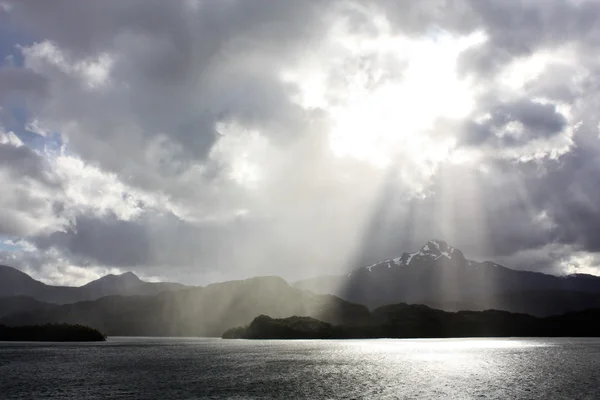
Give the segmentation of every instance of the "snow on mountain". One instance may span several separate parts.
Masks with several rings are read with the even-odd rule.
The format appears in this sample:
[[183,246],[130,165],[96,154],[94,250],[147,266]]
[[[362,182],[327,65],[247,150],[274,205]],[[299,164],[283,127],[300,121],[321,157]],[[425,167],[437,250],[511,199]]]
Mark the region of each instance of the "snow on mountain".
[[[374,264],[359,268],[359,270],[367,271],[369,273],[373,271],[373,269],[384,268],[405,267],[415,265],[421,262],[430,262],[445,259],[461,263],[467,261],[461,251],[449,245],[444,240],[429,240],[418,252],[404,253],[399,257],[379,262]],[[348,276],[352,276],[352,271]]]

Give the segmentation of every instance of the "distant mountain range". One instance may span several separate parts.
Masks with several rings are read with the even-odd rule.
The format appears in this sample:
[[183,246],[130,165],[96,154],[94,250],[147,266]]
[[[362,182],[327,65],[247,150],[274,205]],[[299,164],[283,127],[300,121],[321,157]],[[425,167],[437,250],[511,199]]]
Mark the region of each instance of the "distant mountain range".
[[236,326],[249,324],[257,315],[268,314],[277,317],[285,317],[293,315],[305,315],[335,324],[345,324],[360,323],[369,317],[369,312],[365,306],[350,303],[330,295],[320,295],[294,288],[282,279],[277,277],[260,277],[241,281],[232,281],[174,291],[168,291],[152,296],[109,296],[93,301],[87,301],[71,304],[47,306],[28,311],[24,310],[0,318],[0,325],[14,326],[53,323],[81,324],[94,328],[109,336],[220,336],[227,329]]
[[448,311],[496,309],[544,316],[596,307],[600,307],[600,277],[580,274],[559,277],[535,272],[513,270],[491,262],[478,262],[466,259],[461,251],[450,246],[445,241],[431,240],[416,252],[403,254],[399,257],[357,269],[348,274],[323,276],[298,282],[295,287],[319,293],[333,294],[351,302],[363,304],[372,309],[383,305],[400,303],[421,304]]
[[247,325],[260,314],[279,319],[294,316],[309,317],[335,325],[353,326],[363,324],[375,315],[368,310],[392,304],[423,304],[433,308],[448,311],[472,310],[477,311],[493,309],[544,317],[600,307],[600,277],[580,274],[561,277],[539,273],[513,270],[490,262],[477,262],[466,259],[461,251],[440,240],[432,240],[418,251],[354,270],[348,274],[324,276],[299,282],[292,286],[279,277],[263,277],[212,284],[205,287],[189,287],[175,283],[146,283],[132,273],[109,275],[79,287],[63,287],[46,285],[13,268],[0,266],[0,323],[8,326],[53,323],[64,323],[88,325],[108,335],[185,336],[220,336],[226,329]]
[[105,296],[116,295],[128,296],[133,295],[155,295],[162,292],[182,289],[187,286],[177,283],[170,283],[162,282],[156,283],[143,281],[133,273],[129,272],[119,275],[108,275],[79,287],[55,286],[47,285],[14,268],[0,265],[0,297],[28,297],[39,302],[65,304],[98,299]]

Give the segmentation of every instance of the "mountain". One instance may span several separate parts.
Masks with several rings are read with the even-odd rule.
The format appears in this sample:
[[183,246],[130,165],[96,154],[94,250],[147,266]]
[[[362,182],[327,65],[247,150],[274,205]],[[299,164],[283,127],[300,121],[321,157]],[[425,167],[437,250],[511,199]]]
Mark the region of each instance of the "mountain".
[[0,265],[0,296],[30,296],[39,292],[46,290],[46,285],[32,278],[28,275],[16,269],[6,266]]
[[232,281],[174,291],[168,291],[152,296],[108,296],[95,300],[57,306],[49,309],[13,314],[0,320],[0,324],[11,326],[56,323],[78,324],[92,327],[110,336],[220,336],[226,330],[232,327],[249,324],[257,315],[266,314],[276,317],[287,317],[293,315],[308,316],[332,323],[341,324],[361,323],[370,317],[368,309],[361,305],[350,303],[330,295],[320,295],[294,288],[281,278],[275,277],[260,277],[239,281]]
[[327,276],[296,282],[296,287],[319,293],[333,294],[349,301],[364,304],[371,308],[398,303],[423,304],[449,311],[496,309],[544,316],[596,307],[600,307],[600,277],[581,274],[560,277],[534,272],[513,270],[492,262],[478,262],[466,259],[461,251],[440,240],[431,240],[416,252],[403,254],[399,257],[357,269],[346,275]]
[[0,297],[27,297],[42,302],[60,304],[64,304],[97,299],[101,297],[112,295],[154,295],[162,292],[182,289],[187,286],[180,284],[163,282],[153,283],[143,281],[131,272],[118,275],[108,275],[79,287],[57,286],[47,285],[16,269],[6,266],[0,266]]
[[248,326],[233,328],[223,333],[222,337],[226,339],[335,339],[358,338],[436,338],[459,337],[539,337],[558,336],[581,337],[598,337],[600,333],[600,309],[590,310],[543,318],[537,318],[529,315],[490,310],[478,312],[464,311],[454,313],[437,310],[420,305],[394,304],[375,309],[368,322],[361,325],[334,325],[308,317],[292,317],[277,319],[264,315],[257,316]]

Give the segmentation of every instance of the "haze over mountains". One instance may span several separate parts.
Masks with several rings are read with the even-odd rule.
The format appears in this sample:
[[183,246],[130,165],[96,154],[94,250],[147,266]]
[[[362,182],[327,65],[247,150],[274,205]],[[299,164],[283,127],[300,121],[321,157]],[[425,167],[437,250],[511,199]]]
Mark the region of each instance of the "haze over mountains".
[[119,275],[108,275],[79,287],[55,286],[47,285],[14,268],[0,265],[0,297],[17,296],[25,296],[42,302],[64,304],[96,299],[111,295],[121,295],[125,296],[136,295],[153,295],[168,290],[176,290],[181,289],[186,286],[178,283],[156,282],[147,282],[143,281],[133,273],[129,272]]
[[359,322],[368,317],[369,313],[366,307],[350,303],[330,295],[318,295],[311,292],[294,288],[282,279],[277,277],[259,277],[241,281],[232,281],[174,291],[169,291],[153,296],[109,296],[93,301],[80,302],[21,312],[0,318],[0,323],[10,326],[19,325],[33,325],[49,323],[65,323],[86,325],[95,328],[108,335],[127,336],[220,336],[225,330],[235,326],[249,324],[258,314],[268,314],[277,317],[285,317],[293,315],[306,315],[336,324]]
[[371,317],[370,309],[397,303],[420,304],[447,311],[494,309],[545,316],[600,307],[600,277],[582,274],[561,277],[510,269],[491,262],[477,262],[466,259],[461,251],[440,240],[432,240],[416,252],[403,254],[396,258],[357,269],[345,275],[331,275],[298,282],[293,287],[280,277],[259,277],[246,280],[217,283],[202,287],[188,287],[175,283],[151,283],[142,281],[132,273],[109,275],[80,287],[62,287],[46,285],[11,267],[0,267],[0,324],[21,325],[52,323],[67,323],[88,325],[108,335],[193,336],[219,336],[227,329],[248,324],[256,317],[263,314],[275,318],[306,316],[334,324],[350,325],[363,323]]

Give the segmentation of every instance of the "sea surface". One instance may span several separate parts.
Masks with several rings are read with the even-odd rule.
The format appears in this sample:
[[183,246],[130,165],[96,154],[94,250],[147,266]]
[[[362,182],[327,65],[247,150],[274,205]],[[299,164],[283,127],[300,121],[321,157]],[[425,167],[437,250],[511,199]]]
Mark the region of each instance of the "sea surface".
[[517,339],[383,340],[257,341],[187,338],[111,338],[107,342],[74,344],[20,343],[0,342],[0,399],[260,399],[264,398],[285,399],[419,399],[600,399],[600,339]]

